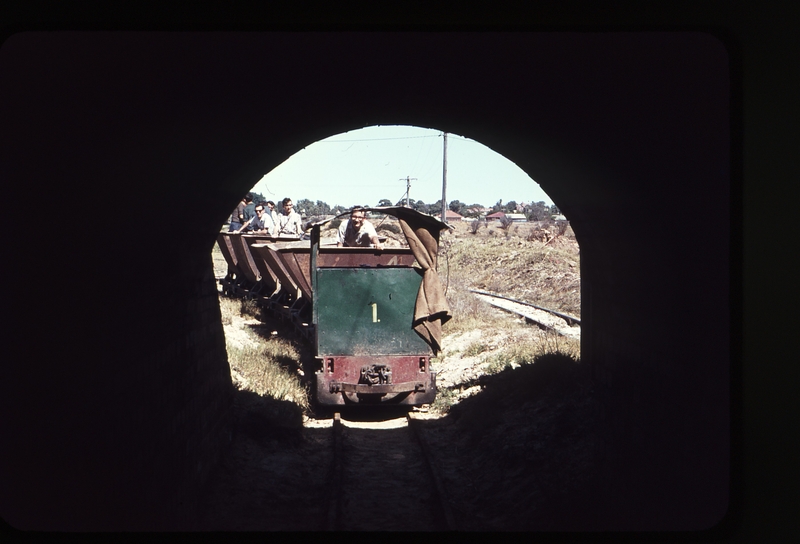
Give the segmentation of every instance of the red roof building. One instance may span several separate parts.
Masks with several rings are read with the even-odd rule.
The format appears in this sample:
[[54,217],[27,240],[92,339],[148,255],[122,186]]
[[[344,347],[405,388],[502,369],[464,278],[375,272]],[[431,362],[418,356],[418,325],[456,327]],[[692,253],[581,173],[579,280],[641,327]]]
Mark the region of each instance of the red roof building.
[[486,216],[486,220],[491,220],[500,221],[501,218],[505,217],[506,214],[503,212],[496,212]]
[[[463,220],[463,216],[462,216],[456,212],[453,211],[448,209],[447,211],[446,209],[446,222],[455,221],[459,221]],[[438,214],[433,217],[439,218],[441,217],[441,213]]]

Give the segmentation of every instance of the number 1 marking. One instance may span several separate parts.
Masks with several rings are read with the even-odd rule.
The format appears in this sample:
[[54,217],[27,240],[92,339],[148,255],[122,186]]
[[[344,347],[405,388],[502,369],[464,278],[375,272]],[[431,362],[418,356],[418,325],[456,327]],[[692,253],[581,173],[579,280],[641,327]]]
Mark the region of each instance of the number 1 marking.
[[373,323],[380,322],[380,319],[378,319],[377,314],[377,303],[373,302],[372,304],[371,302],[372,310],[372,321]]

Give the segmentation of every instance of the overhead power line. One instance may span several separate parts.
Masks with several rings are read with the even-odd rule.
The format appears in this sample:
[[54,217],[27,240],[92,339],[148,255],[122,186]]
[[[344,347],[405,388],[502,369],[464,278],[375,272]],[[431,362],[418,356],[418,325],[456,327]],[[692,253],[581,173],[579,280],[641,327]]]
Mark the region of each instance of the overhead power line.
[[424,136],[404,137],[383,138],[361,139],[334,140],[321,140],[316,143],[328,143],[351,142],[366,142],[384,140],[396,140],[411,139],[428,138],[432,138],[439,137],[439,135],[428,135]]

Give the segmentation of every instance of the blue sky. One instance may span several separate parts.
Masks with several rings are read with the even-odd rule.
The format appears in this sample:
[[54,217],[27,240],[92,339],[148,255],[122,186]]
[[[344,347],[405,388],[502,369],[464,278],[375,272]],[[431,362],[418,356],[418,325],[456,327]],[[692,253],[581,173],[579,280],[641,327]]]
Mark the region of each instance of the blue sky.
[[[332,206],[375,205],[385,197],[395,203],[405,196],[407,175],[411,177],[410,198],[431,204],[442,199],[443,158],[443,140],[441,131],[409,126],[373,126],[336,135],[314,143],[300,150],[262,178],[252,189],[275,201],[289,195],[295,202],[301,199],[321,200]],[[467,204],[478,203],[489,207],[500,199],[521,202],[542,201],[551,206],[552,200],[529,176],[512,162],[480,143],[449,132],[447,142],[447,201],[459,200]]]

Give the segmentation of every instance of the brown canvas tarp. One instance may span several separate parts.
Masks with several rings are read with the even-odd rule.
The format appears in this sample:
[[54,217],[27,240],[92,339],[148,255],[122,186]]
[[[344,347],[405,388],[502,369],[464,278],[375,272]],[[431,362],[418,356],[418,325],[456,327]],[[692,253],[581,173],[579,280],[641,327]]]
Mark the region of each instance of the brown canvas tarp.
[[416,259],[423,271],[423,279],[416,299],[413,323],[414,330],[427,341],[435,353],[441,352],[442,325],[452,317],[438,274],[436,270],[438,253],[438,230],[432,231],[424,222],[413,216],[409,215],[405,217],[398,217],[403,232]]

